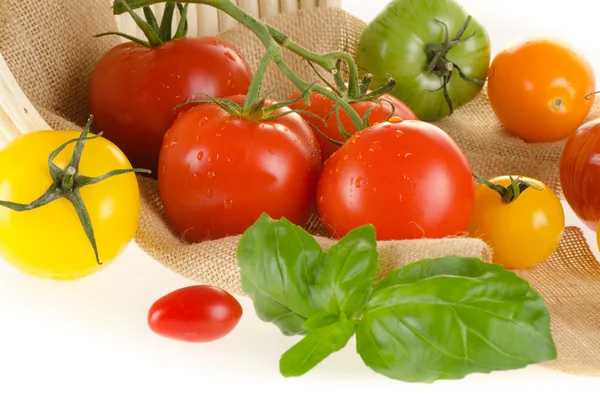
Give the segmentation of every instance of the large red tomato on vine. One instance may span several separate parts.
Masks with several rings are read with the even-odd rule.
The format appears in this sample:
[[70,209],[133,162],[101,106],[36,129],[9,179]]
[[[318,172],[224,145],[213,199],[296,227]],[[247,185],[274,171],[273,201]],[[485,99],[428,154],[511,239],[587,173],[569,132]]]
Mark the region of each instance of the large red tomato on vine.
[[[289,106],[290,108],[304,110],[316,115],[317,117],[302,112],[302,117],[313,125],[313,130],[321,148],[321,156],[324,163],[340,146],[330,140],[345,142],[340,130],[337,117],[332,111],[335,105],[333,101],[320,93],[314,92],[309,95],[310,106],[303,99]],[[370,125],[383,122],[395,116],[405,120],[419,120],[414,112],[403,102],[390,95],[384,95],[375,100],[363,100],[349,103],[362,119],[368,111],[368,120]],[[354,134],[356,129],[349,116],[343,111],[339,111],[339,118],[343,128],[348,134]],[[292,95],[290,99],[299,97],[302,93],[298,91]]]
[[[233,104],[228,112],[214,102],[195,107],[181,114],[166,134],[159,162],[159,190],[166,214],[172,226],[181,237],[190,242],[241,234],[257,220],[263,212],[274,218],[284,217],[298,225],[305,224],[315,208],[315,195],[321,164],[319,146],[309,125],[298,114],[290,113],[270,120],[272,116],[291,111],[286,106],[269,112],[272,102],[267,100],[265,114],[243,114]],[[229,98],[239,105],[244,103],[245,95]]]
[[89,108],[94,117],[94,130],[103,132],[105,137],[122,149],[134,166],[151,169],[156,176],[159,152],[165,133],[175,119],[175,108],[200,92],[215,98],[246,93],[253,76],[246,61],[236,48],[224,41],[213,37],[184,37],[179,33],[173,36],[160,37],[161,31],[147,32],[148,42],[131,41],[116,46],[106,53],[96,65],[89,87]]
[[405,121],[398,123],[382,123],[355,134],[325,163],[319,183],[317,195],[318,210],[324,224],[332,236],[341,237],[357,227],[370,224],[375,227],[378,240],[400,240],[424,238],[438,238],[463,234],[467,231],[473,210],[474,200],[474,185],[470,165],[458,145],[443,131],[437,127],[421,121]]

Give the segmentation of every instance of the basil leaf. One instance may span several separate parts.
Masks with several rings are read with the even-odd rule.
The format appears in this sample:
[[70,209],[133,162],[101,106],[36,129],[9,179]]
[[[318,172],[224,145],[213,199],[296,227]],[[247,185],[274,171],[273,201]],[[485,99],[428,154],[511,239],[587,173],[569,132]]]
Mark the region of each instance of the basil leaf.
[[365,308],[372,291],[378,265],[378,257],[375,230],[373,226],[367,225],[351,231],[327,252],[324,263],[314,268],[314,283],[311,287],[311,296],[314,309],[338,315],[344,314],[349,318],[357,317],[361,315]]
[[309,318],[303,325],[303,328],[308,331],[313,331],[318,329],[324,327],[328,326],[338,321],[339,317],[333,314],[325,312],[320,312]]
[[447,258],[420,261],[393,272],[376,287],[357,331],[357,349],[364,362],[375,371],[391,378],[411,382],[431,382],[441,379],[459,379],[473,372],[487,373],[497,370],[519,369],[531,364],[555,359],[557,353],[550,331],[550,317],[543,299],[529,286],[528,282],[498,265],[488,264],[477,259]]
[[310,333],[285,353],[283,355],[280,361],[280,371],[283,376],[288,377],[299,376],[303,375],[309,371],[330,355],[344,348],[355,333],[356,329],[355,323],[344,320],[340,320],[337,322],[316,330]]
[[321,262],[324,253],[314,238],[300,227],[294,225],[286,219],[274,220],[264,213],[242,236],[238,248],[237,255],[242,277],[242,290],[252,299],[257,315],[261,320],[274,323],[284,335],[306,334],[302,326],[307,319],[314,314],[310,304],[309,289],[314,267]]

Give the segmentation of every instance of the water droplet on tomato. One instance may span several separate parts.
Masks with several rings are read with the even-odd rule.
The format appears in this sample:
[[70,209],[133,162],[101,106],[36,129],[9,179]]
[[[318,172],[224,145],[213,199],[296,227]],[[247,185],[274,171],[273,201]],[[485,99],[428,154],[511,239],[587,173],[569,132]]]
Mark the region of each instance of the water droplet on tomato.
[[357,142],[359,137],[357,136],[353,136],[351,139],[351,143],[353,143],[353,144]]
[[202,160],[204,155],[203,151],[200,151],[197,156],[197,158],[200,162]]
[[362,153],[359,153],[357,157],[357,158],[359,161],[362,160],[363,156],[362,157]]
[[371,149],[376,150],[380,149],[381,147],[381,142],[379,141],[374,141],[371,146]]
[[355,178],[351,177],[350,185],[352,185],[350,186],[354,185],[354,179]]
[[231,210],[233,206],[233,200],[229,199],[228,200],[224,200],[224,206],[225,210]]
[[411,155],[412,157],[412,153],[406,153],[404,157],[405,159],[410,157]]
[[356,181],[356,186],[357,188],[361,188],[362,186],[363,181],[362,177],[359,177]]
[[209,179],[213,179],[215,176],[215,171],[213,170],[211,170],[207,172],[207,178]]
[[231,158],[230,157],[226,157],[226,160],[229,164],[231,162]]
[[206,197],[210,197],[209,198],[213,196],[213,190],[211,188],[207,188],[204,193]]
[[269,153],[272,155],[276,154],[275,153],[275,151],[273,149],[269,149]]
[[335,170],[336,173],[339,173],[340,172],[340,168],[339,165],[338,165]]
[[344,155],[343,159],[346,160],[350,159],[349,158],[349,155],[345,154],[347,155]]
[[218,40],[214,39],[213,41],[212,39],[212,43],[214,46],[218,46],[219,42]]
[[214,135],[217,137],[221,137],[221,133],[218,132]]
[[220,156],[218,152],[216,155],[216,161],[218,161]]
[[235,57],[229,52],[224,52],[224,54],[228,61],[235,61]]
[[319,202],[322,203],[324,201],[324,197],[322,194],[319,198]]

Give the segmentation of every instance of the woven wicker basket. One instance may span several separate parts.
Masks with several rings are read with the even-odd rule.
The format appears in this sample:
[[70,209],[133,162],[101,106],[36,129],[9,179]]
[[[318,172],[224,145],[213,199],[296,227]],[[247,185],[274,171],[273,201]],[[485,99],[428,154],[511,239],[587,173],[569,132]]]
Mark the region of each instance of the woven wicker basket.
[[[289,13],[294,12],[300,9],[308,9],[320,7],[341,7],[341,0],[237,0],[237,5],[253,16],[263,18],[283,13]],[[190,5],[188,16],[190,36],[200,36],[215,35],[220,32],[223,32],[235,27],[238,23],[227,15],[209,6],[203,5]],[[132,19],[126,13],[115,18],[121,31],[139,38],[143,38],[143,34]],[[161,17],[164,9],[164,4],[150,6],[159,19]],[[141,9],[137,11],[142,16]]]

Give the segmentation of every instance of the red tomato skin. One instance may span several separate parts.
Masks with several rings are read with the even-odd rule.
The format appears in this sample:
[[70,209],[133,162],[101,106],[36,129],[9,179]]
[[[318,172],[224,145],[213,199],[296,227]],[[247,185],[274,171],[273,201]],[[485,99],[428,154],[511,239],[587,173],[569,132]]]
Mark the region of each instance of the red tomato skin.
[[421,121],[406,121],[398,123],[382,123],[357,133],[326,161],[318,186],[317,199],[319,214],[332,237],[341,238],[355,228],[371,223],[376,230],[378,240],[407,240],[423,238],[442,238],[466,233],[472,216],[474,203],[474,185],[470,165],[458,145],[443,131],[437,127]]
[[186,287],[172,292],[157,300],[149,309],[147,319],[150,329],[157,334],[172,339],[188,342],[211,342],[223,338],[233,330],[239,322],[243,313],[241,305],[232,295],[225,291],[215,287],[201,285]]
[[156,176],[159,152],[165,133],[175,119],[175,108],[200,92],[215,98],[247,93],[252,77],[252,73],[246,61],[232,45],[213,37],[194,37],[174,40],[152,49],[130,42],[117,45],[106,53],[96,66],[90,82],[88,99],[90,112],[94,117],[94,131],[103,132],[105,137],[121,148],[134,166],[150,169]]
[[[256,122],[232,116],[214,104],[206,104],[191,109],[180,115],[166,135],[159,163],[159,190],[166,215],[173,227],[184,240],[195,242],[241,234],[265,212],[275,219],[285,218],[297,225],[304,225],[316,210],[315,201],[316,188],[321,168],[319,147],[311,129],[299,115],[293,113],[268,121]],[[244,96],[231,98],[243,104]],[[280,112],[290,111],[284,107]]]
[[580,220],[589,228],[596,232],[600,216],[600,118],[581,125],[569,138],[566,143],[562,154],[560,166],[560,178],[563,191],[566,200]]
[[[299,109],[308,111],[316,115],[322,119],[327,119],[326,125],[320,119],[304,113],[300,115],[305,119],[319,128],[319,130],[312,128],[321,148],[321,153],[322,161],[325,162],[333,153],[339,149],[339,146],[324,137],[322,133],[326,134],[329,138],[342,143],[344,140],[339,130],[336,115],[328,116],[335,105],[333,101],[320,93],[314,92],[310,94],[310,107],[302,100],[289,106],[295,110]],[[366,101],[351,103],[351,107],[355,110],[362,119],[368,109],[376,107],[369,115],[369,124],[372,125],[386,121],[390,116],[394,109],[393,116],[399,117],[403,120],[419,120],[415,114],[408,106],[398,99],[390,95],[385,95],[381,97],[382,101],[378,104],[373,101]],[[340,119],[345,131],[351,134],[356,133],[356,129],[350,117],[344,111],[340,111]],[[297,91],[289,99],[294,99],[301,95],[301,91]],[[393,104],[394,108],[389,104]]]

